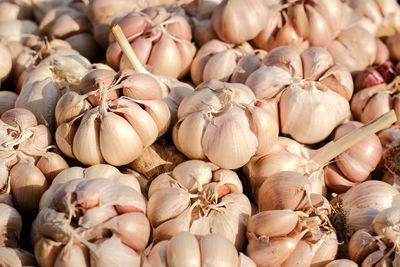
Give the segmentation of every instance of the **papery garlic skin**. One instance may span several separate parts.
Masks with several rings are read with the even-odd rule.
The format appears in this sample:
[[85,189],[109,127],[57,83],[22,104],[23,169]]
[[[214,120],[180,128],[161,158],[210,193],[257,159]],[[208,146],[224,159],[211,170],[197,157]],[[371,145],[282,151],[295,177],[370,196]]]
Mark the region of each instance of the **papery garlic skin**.
[[190,160],[177,165],[171,173],[164,173],[155,178],[150,185],[148,195],[149,199],[147,211],[147,215],[154,229],[153,236],[156,241],[167,239],[182,231],[188,231],[193,234],[200,235],[205,235],[211,233],[218,233],[227,239],[239,249],[243,247],[245,240],[245,229],[248,216],[251,214],[251,207],[250,202],[246,196],[242,193],[242,185],[236,173],[230,170],[220,168],[214,164],[198,160]]
[[[168,9],[162,6],[155,6],[144,9],[140,12],[133,12],[124,17],[119,23],[123,31],[130,43],[132,48],[137,55],[142,64],[153,74],[166,76],[174,78],[181,78],[189,71],[192,60],[196,51],[196,47],[191,43],[192,35],[190,26],[186,18],[182,13],[180,9]],[[109,36],[110,44],[108,47],[106,57],[109,64],[115,69],[126,68],[130,68],[131,65],[112,35]]]
[[[101,178],[86,179],[78,178],[69,181],[59,186],[50,199],[49,206],[42,209],[33,223],[31,235],[36,257],[40,266],[52,266],[60,261],[66,264],[77,264],[81,266],[122,266],[127,263],[131,266],[140,266],[140,254],[147,244],[150,233],[150,226],[145,215],[146,203],[141,193],[130,187],[111,179]],[[79,214],[74,211],[80,210]]]
[[9,266],[18,267],[33,266],[37,266],[37,264],[34,255],[33,255],[29,252],[18,248],[0,247],[0,266]]
[[179,150],[191,159],[208,159],[215,164],[223,168],[236,169],[247,163],[253,155],[265,153],[274,145],[278,135],[278,124],[272,111],[263,108],[264,100],[257,100],[249,88],[243,85],[225,83],[213,80],[202,84],[197,87],[194,93],[184,99],[178,109],[178,122],[173,129],[173,139],[176,146]]
[[0,203],[0,210],[2,215],[0,225],[0,247],[6,246],[9,247],[17,247],[17,246],[22,228],[22,219],[19,213],[12,207],[6,204]]
[[[56,106],[56,119],[58,126],[56,133],[56,141],[61,150],[70,157],[75,158],[87,165],[92,165],[106,162],[113,165],[118,166],[130,163],[140,156],[144,149],[153,143],[156,139],[167,131],[170,123],[170,114],[168,106],[162,99],[162,92],[156,80],[147,74],[137,74],[130,70],[124,70],[117,73],[111,70],[94,70],[86,75],[79,85],[80,93],[70,92],[61,97]],[[88,151],[87,146],[92,147]]]

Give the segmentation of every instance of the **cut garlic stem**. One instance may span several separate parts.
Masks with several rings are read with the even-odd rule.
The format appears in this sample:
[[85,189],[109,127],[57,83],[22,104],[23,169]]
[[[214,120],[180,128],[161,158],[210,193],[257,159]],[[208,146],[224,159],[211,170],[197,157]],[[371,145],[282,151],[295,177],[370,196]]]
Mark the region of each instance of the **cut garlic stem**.
[[332,141],[316,151],[311,160],[318,164],[320,166],[325,166],[326,164],[337,156],[345,151],[355,144],[362,140],[366,137],[388,127],[398,120],[393,109],[378,118],[372,121],[367,124],[335,141]]

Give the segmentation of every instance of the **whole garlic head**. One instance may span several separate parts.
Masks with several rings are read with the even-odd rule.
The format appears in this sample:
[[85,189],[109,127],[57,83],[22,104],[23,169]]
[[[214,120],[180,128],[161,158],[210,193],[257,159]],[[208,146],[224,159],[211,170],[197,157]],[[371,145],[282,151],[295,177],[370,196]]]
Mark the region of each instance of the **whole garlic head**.
[[185,98],[181,103],[178,110],[178,121],[173,130],[173,139],[177,148],[188,157],[192,159],[208,159],[215,164],[223,168],[234,169],[241,167],[247,163],[253,155],[264,153],[270,149],[277,140],[279,128],[274,111],[265,107],[269,105],[263,100],[257,100],[253,92],[245,85],[232,83],[228,83],[212,80],[201,84],[196,88],[195,92]]

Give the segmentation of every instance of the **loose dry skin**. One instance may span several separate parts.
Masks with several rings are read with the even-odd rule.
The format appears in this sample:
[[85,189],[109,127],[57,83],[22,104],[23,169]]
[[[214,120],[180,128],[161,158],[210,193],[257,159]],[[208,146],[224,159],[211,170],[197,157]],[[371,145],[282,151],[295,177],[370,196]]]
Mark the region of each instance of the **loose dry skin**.
[[230,170],[220,168],[210,163],[197,160],[190,160],[182,163],[176,166],[172,172],[162,174],[152,181],[148,193],[149,199],[147,213],[149,219],[154,229],[153,233],[153,237],[156,242],[170,238],[180,231],[189,231],[193,234],[200,235],[205,235],[211,233],[218,233],[226,238],[239,249],[243,248],[245,240],[245,228],[248,216],[251,214],[251,207],[250,202],[242,192],[242,185],[236,173]]
[[[168,76],[174,78],[181,78],[189,71],[192,60],[196,51],[195,46],[191,43],[192,35],[190,26],[181,8],[169,10],[162,6],[146,8],[140,12],[132,12],[118,22],[127,38],[132,48],[137,55],[141,63],[153,74]],[[132,67],[127,57],[123,53],[118,43],[114,41],[114,37],[110,33],[110,44],[107,50],[107,62],[115,69]]]
[[146,203],[141,193],[128,186],[109,178],[102,178],[84,179],[80,178],[71,180],[59,186],[57,190],[51,195],[49,205],[41,210],[34,222],[32,228],[32,239],[36,258],[41,266],[63,266],[67,265],[80,266],[140,266],[140,254],[147,244],[150,233],[150,226],[145,215]]
[[216,234],[208,234],[204,236],[197,237],[187,232],[181,232],[176,235],[169,241],[165,240],[149,247],[144,254],[142,265],[142,267],[162,267],[185,266],[189,266],[198,267],[202,266],[229,267],[256,267],[255,263],[245,255],[237,251],[235,247],[227,240],[220,235]]

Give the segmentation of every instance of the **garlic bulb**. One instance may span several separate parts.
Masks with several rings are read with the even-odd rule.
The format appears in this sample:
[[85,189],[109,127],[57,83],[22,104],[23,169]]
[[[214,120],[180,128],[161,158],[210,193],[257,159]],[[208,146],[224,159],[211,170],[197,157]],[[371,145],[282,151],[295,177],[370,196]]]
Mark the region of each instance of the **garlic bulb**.
[[278,125],[274,112],[262,106],[268,105],[265,101],[256,99],[252,91],[245,85],[233,83],[228,83],[212,80],[201,84],[196,88],[195,92],[185,98],[181,103],[178,110],[178,122],[173,129],[173,140],[177,148],[188,157],[192,159],[208,159],[215,164],[223,168],[236,169],[246,164],[253,155],[266,153],[274,144],[278,135]]
[[92,165],[106,162],[117,166],[130,163],[141,155],[144,149],[150,145],[160,136],[166,132],[169,126],[170,116],[168,106],[162,100],[161,89],[155,79],[148,75],[142,74],[137,74],[132,71],[127,70],[116,73],[111,70],[93,70],[83,77],[78,86],[80,93],[71,91],[61,97],[57,104],[55,111],[56,122],[58,126],[56,132],[56,141],[62,152],[68,156],[74,158],[87,165]]
[[233,44],[224,43],[218,40],[214,39],[203,45],[199,50],[191,65],[191,76],[194,84],[197,85],[204,81],[213,80],[227,81],[240,83],[244,83],[250,74],[261,66],[261,61],[254,52],[250,44],[244,43],[238,46],[234,46]]
[[40,123],[47,123],[53,130],[55,117],[54,110],[58,100],[63,94],[71,90],[77,90],[77,87],[82,77],[92,69],[92,67],[87,59],[79,55],[66,55],[54,54],[41,61],[37,67],[27,73],[24,82],[21,92],[17,99],[15,106],[28,109],[34,113]]
[[336,127],[350,116],[350,111],[348,101],[352,96],[353,84],[350,73],[342,67],[334,64],[332,57],[325,49],[316,47],[309,48],[300,54],[293,48],[287,46],[274,49],[263,58],[264,65],[247,77],[246,83],[254,92],[257,98],[269,99],[276,97],[279,101],[279,108],[281,132],[290,135],[297,141],[307,144],[317,143],[326,138],[332,131]]
[[263,211],[249,218],[247,229],[247,234],[249,242],[247,248],[247,255],[259,266],[325,266],[325,264],[335,259],[338,248],[338,243],[335,232],[330,226],[324,228],[324,223],[329,224],[329,220],[323,207],[318,206],[313,212],[313,208],[301,213],[286,209]]
[[400,222],[400,207],[396,207],[388,208],[381,211],[377,214],[372,222],[372,229],[369,230],[365,229],[361,229],[354,233],[349,242],[348,251],[350,259],[364,266],[398,266],[400,253],[398,252],[399,240],[398,236],[399,234],[398,226]]
[[268,9],[267,22],[259,35],[253,40],[257,47],[264,49],[268,51],[274,48],[287,45],[298,48],[302,50],[310,46],[327,47],[336,36],[341,29],[344,23],[343,9],[344,5],[340,0],[328,1],[290,1],[286,3],[282,3],[278,1],[269,1],[264,3]]
[[86,179],[78,178],[69,181],[59,186],[50,199],[49,206],[41,209],[32,226],[31,236],[36,258],[40,266],[126,266],[140,266],[140,254],[147,244],[150,233],[150,226],[148,220],[144,214],[146,207],[145,201],[140,192],[128,186],[111,179],[101,178]]
[[200,235],[204,235],[212,233],[218,233],[234,244],[239,250],[243,247],[245,240],[245,229],[248,216],[251,214],[251,207],[250,202],[246,196],[242,193],[242,185],[236,173],[230,170],[220,168],[210,163],[197,160],[190,160],[177,165],[172,172],[162,174],[155,178],[150,185],[148,193],[149,198],[147,211],[147,215],[154,229],[153,238],[157,241],[165,240],[170,238],[179,232],[188,231],[193,234]]
[[362,1],[358,0],[346,0],[353,9],[364,16],[361,19],[358,24],[368,30],[373,34],[379,37],[392,36],[396,31],[400,30],[400,8],[395,0],[385,0],[387,1],[371,0]]
[[211,19],[214,31],[215,31],[220,39],[229,43],[240,44],[256,37],[266,25],[265,20],[264,19],[268,13],[261,0],[253,0],[247,1],[245,6],[240,0],[223,0],[213,11]]
[[[92,61],[98,58],[99,50],[95,41],[92,35],[88,34],[91,25],[83,10],[78,9],[81,7],[66,6],[57,7],[48,11],[41,20],[39,26],[39,30],[42,34],[56,38],[64,39],[71,44],[73,48],[80,52],[80,54]],[[85,41],[85,45],[79,44],[79,39],[83,39],[81,41]]]
[[16,93],[9,91],[0,91],[0,115],[10,109],[14,108],[15,102],[18,96]]
[[357,71],[361,70],[374,63],[376,58],[377,52],[377,43],[373,35],[363,28],[359,26],[352,26],[342,31],[333,42],[331,42],[327,48],[332,55],[336,63],[345,67],[351,71]]
[[22,220],[20,214],[12,207],[6,204],[0,203],[1,220],[0,223],[0,247],[6,246],[7,247],[17,247],[17,246],[22,228]]
[[64,170],[57,175],[53,180],[50,186],[42,196],[40,200],[39,209],[41,210],[44,208],[50,207],[52,198],[59,187],[67,182],[71,180],[78,179],[94,179],[100,177],[112,180],[121,185],[130,187],[139,193],[141,190],[138,180],[138,176],[126,174],[121,173],[118,169],[110,165],[104,164],[98,164],[87,168],[79,167],[71,167]]
[[335,260],[331,262],[324,266],[327,267],[357,267],[358,265],[353,261],[346,259],[338,259],[340,260]]
[[[372,171],[376,168],[382,157],[382,148],[379,139],[376,135],[371,135],[364,139],[336,157],[335,163],[330,164],[325,171],[325,181],[327,185],[333,192],[340,193],[344,192],[352,186],[367,179]],[[363,124],[355,121],[351,121],[340,126],[335,130],[334,139],[335,140],[356,129],[360,128]]]
[[[180,14],[180,9],[172,10],[168,10],[162,6],[146,8],[140,12],[133,12],[124,17],[119,23],[132,48],[137,55],[141,63],[153,74],[168,76],[174,78],[181,78],[188,73],[193,58],[197,48],[191,43],[192,35],[191,29],[186,17]],[[132,67],[126,55],[123,54],[121,48],[118,43],[114,41],[114,37],[110,33],[110,44],[108,47],[106,57],[109,64],[115,69]]]
[[147,249],[143,258],[142,267],[159,267],[163,266],[167,267],[180,266],[209,266],[232,267],[256,267],[255,263],[245,255],[237,251],[233,245],[221,235],[213,233],[202,236],[196,236],[186,232],[180,232],[169,240],[165,240],[158,243]]
[[37,264],[34,256],[29,252],[18,248],[0,247],[0,266],[24,267],[31,266],[37,266]]
[[361,90],[355,93],[351,101],[351,107],[352,113],[356,119],[364,123],[371,120],[375,119],[381,115],[389,110],[394,109],[398,117],[400,116],[400,95],[396,92],[399,78],[395,78],[390,84],[383,83]]
[[384,209],[400,205],[400,193],[393,187],[384,182],[372,180],[370,181],[366,181],[351,188],[345,193],[332,200],[332,203],[335,207],[337,217],[340,218],[341,229],[343,229],[346,234],[350,235],[354,232],[360,229],[365,229],[369,230],[372,226],[372,222],[377,214]]
[[11,55],[9,51],[6,46],[0,43],[0,56],[2,60],[1,59],[0,68],[0,84],[7,78],[11,71],[12,67],[12,60]]

